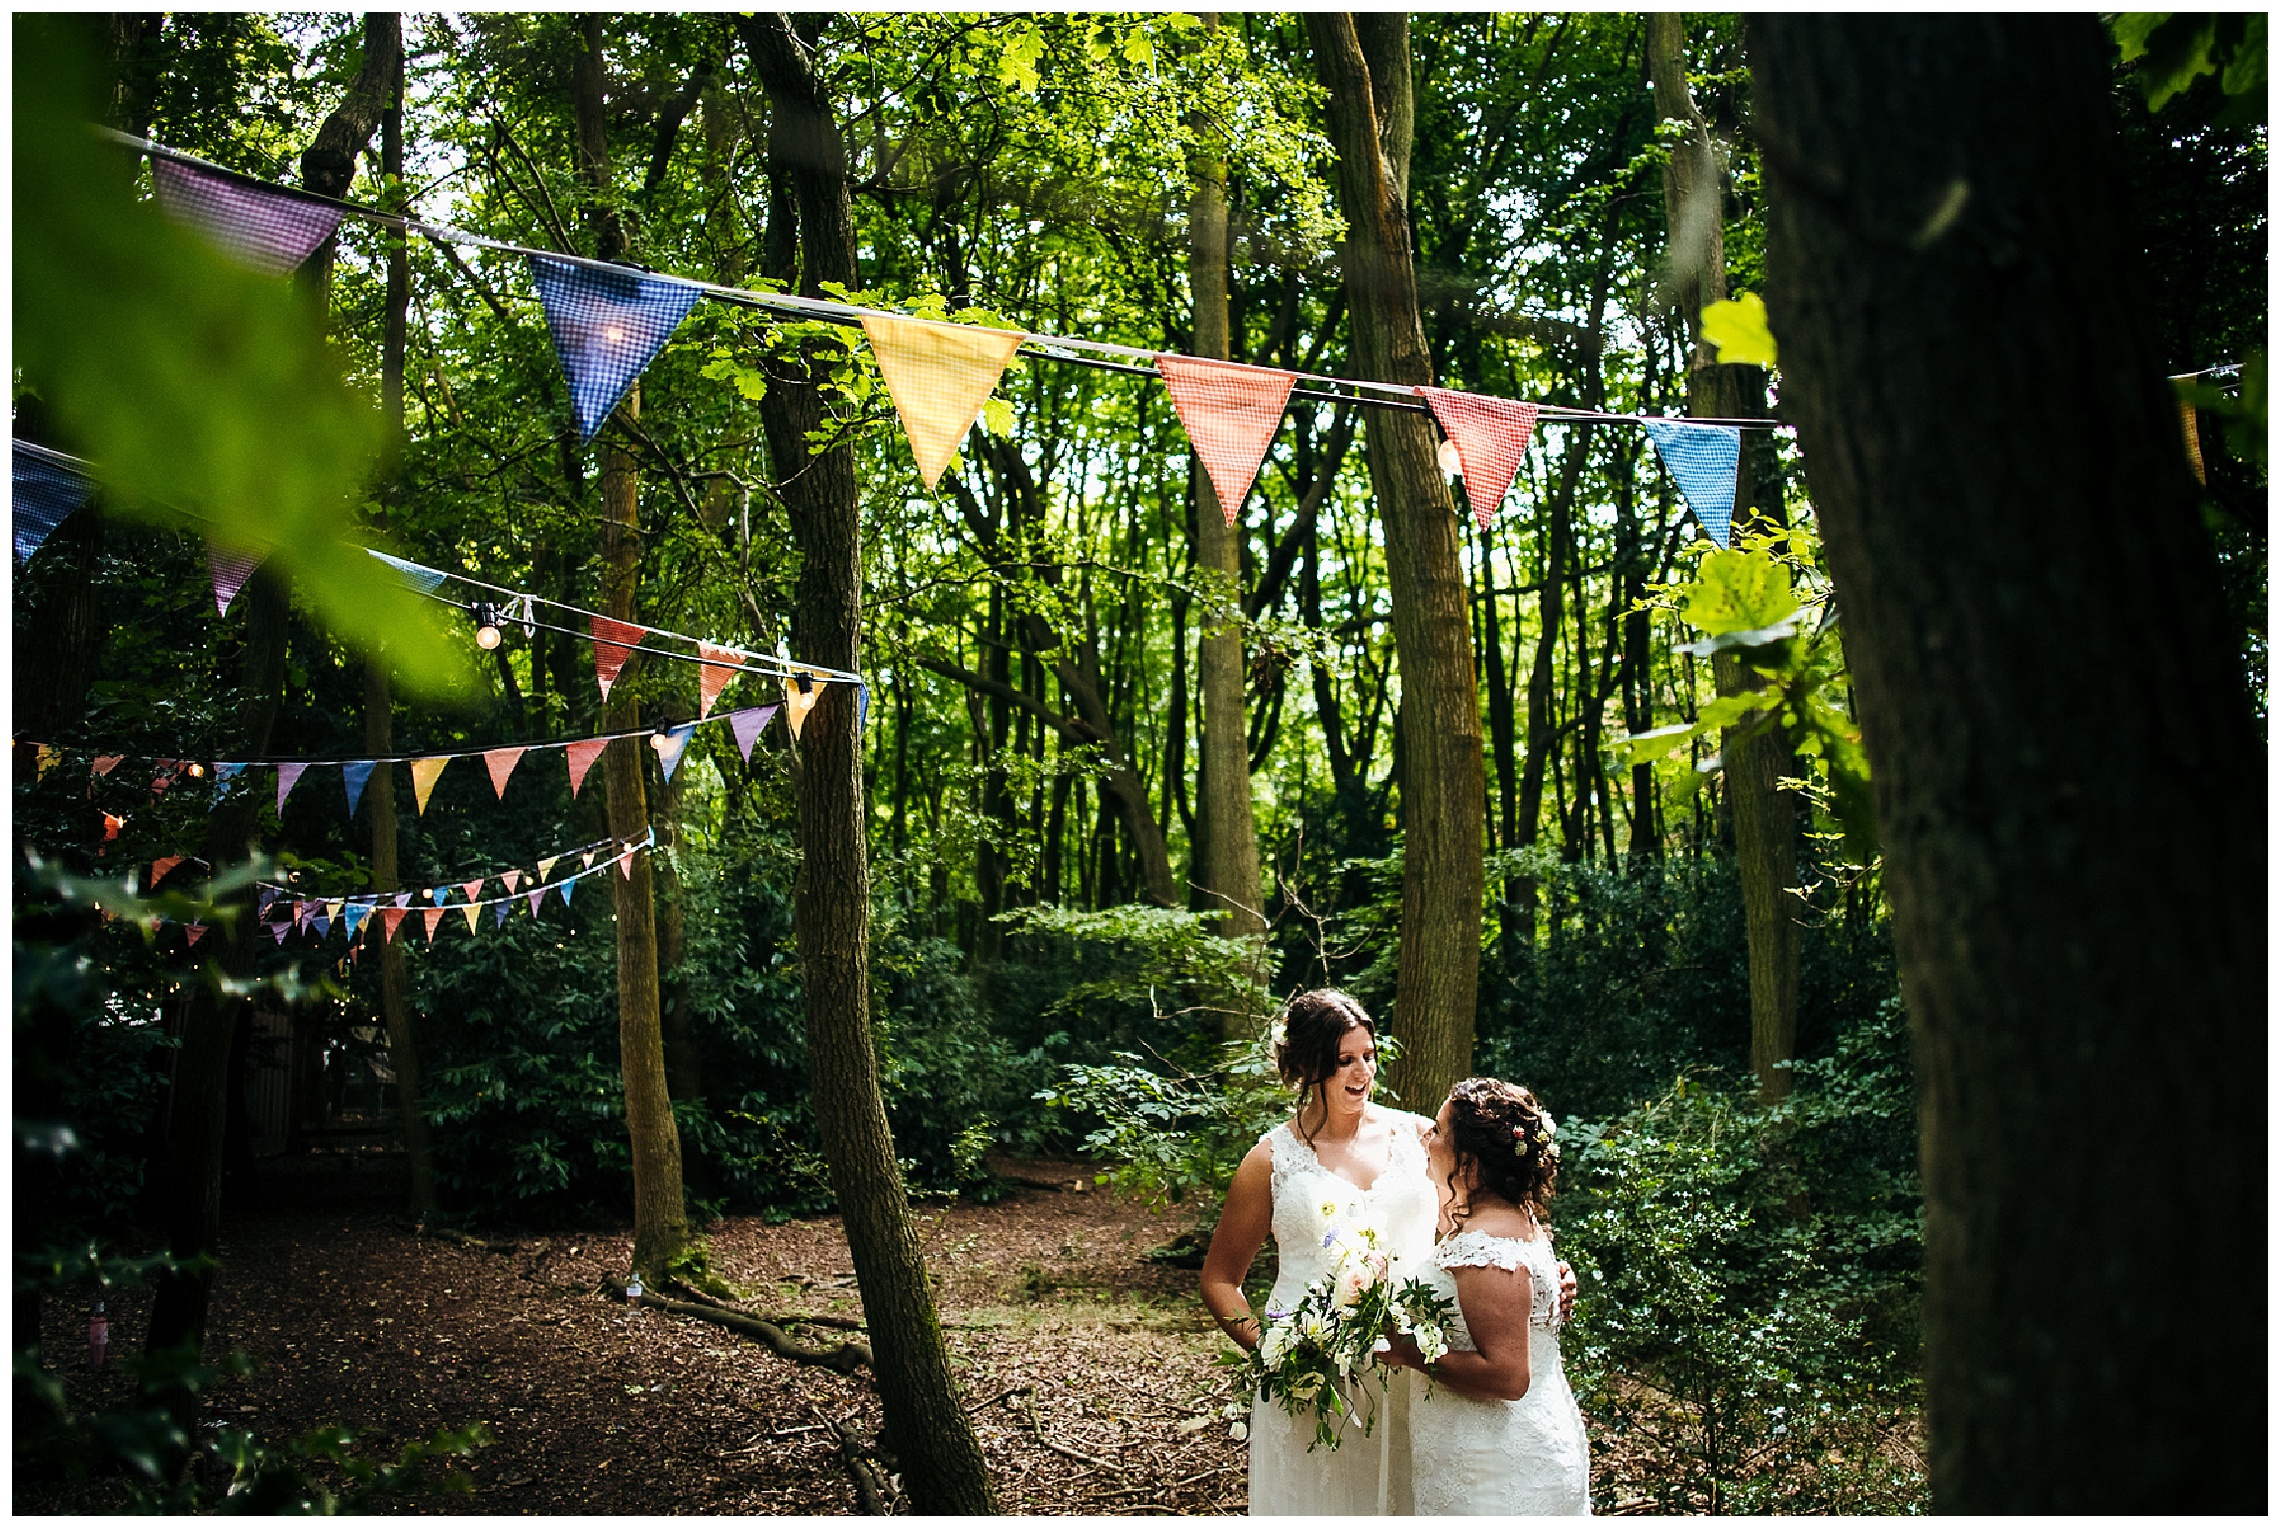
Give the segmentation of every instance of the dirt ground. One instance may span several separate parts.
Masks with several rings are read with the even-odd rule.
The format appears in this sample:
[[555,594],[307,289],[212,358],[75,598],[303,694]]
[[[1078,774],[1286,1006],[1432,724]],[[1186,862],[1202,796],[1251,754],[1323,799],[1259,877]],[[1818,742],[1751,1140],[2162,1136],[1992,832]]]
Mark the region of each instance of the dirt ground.
[[[716,1325],[604,1300],[596,1284],[625,1275],[629,1233],[522,1236],[503,1254],[416,1234],[384,1200],[354,1196],[311,1193],[227,1221],[207,1351],[244,1350],[257,1370],[219,1391],[211,1412],[276,1444],[320,1423],[353,1426],[376,1454],[480,1419],[498,1440],[472,1460],[473,1495],[403,1497],[391,1511],[496,1513],[857,1513],[858,1495],[829,1423],[845,1419],[874,1439],[881,1416],[866,1370],[851,1377],[790,1361]],[[1216,1416],[1219,1338],[1197,1306],[1193,1273],[1141,1258],[1184,1226],[1103,1193],[1021,1187],[996,1204],[921,1205],[916,1212],[951,1353],[1006,1513],[1241,1513],[1245,1453]],[[714,1264],[760,1314],[861,1316],[850,1258],[836,1218],[769,1224],[740,1217],[709,1228]],[[127,1385],[117,1370],[89,1370],[83,1311],[49,1302],[42,1347],[80,1405]],[[124,1503],[118,1480],[16,1487],[17,1512],[101,1512]],[[148,1296],[127,1295],[111,1305],[113,1353],[139,1351]],[[1089,1171],[1073,1164],[1016,1163],[1022,1177],[1070,1183]],[[805,1326],[793,1335],[826,1344],[846,1334]]]

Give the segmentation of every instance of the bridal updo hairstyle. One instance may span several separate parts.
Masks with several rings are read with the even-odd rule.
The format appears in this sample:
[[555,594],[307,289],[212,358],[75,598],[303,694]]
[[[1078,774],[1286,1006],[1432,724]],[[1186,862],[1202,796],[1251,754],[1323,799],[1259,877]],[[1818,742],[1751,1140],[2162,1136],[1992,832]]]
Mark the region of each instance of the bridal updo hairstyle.
[[1553,1198],[1558,1165],[1554,1120],[1525,1087],[1493,1078],[1475,1077],[1458,1082],[1450,1093],[1450,1142],[1456,1165],[1450,1186],[1468,1161],[1479,1165],[1478,1186],[1503,1198],[1542,1222]]
[[1300,1093],[1302,1110],[1308,1094],[1337,1073],[1340,1047],[1350,1032],[1359,1027],[1376,1040],[1375,1024],[1356,999],[1340,991],[1324,987],[1293,997],[1285,1008],[1274,1047],[1274,1061],[1281,1078]]

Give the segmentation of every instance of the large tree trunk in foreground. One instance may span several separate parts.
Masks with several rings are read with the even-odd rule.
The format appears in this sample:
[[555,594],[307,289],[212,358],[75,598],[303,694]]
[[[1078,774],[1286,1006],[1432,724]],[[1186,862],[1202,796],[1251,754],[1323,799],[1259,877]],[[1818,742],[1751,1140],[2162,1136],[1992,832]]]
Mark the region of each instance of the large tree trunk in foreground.
[[1846,625],[1917,1052],[1928,1216],[1927,1367],[1934,1504],[1947,1512],[2258,1512],[2266,1506],[2266,878],[2263,760],[2167,388],[2142,328],[2128,234],[2107,46],[2092,18],[1798,16],[1754,21],[1750,51],[1771,206],[1767,297]]
[[[630,873],[611,876],[617,954],[622,1079],[634,1190],[633,1269],[652,1284],[661,1282],[689,1246],[681,1149],[665,1071],[653,876],[650,855],[635,855]],[[626,243],[619,220],[601,201],[609,182],[604,90],[603,17],[591,13],[582,19],[584,46],[576,58],[572,82],[578,169],[598,201],[590,217],[600,259],[622,257]],[[619,621],[636,622],[639,575],[638,473],[632,456],[613,426],[604,434],[601,452],[605,613]],[[649,826],[642,741],[628,737],[606,747],[602,760],[610,834],[622,844],[642,839]],[[641,656],[632,654],[603,706],[602,731],[626,731],[640,725],[636,682]],[[637,382],[619,408],[629,418],[639,418],[640,392]]]
[[[961,1407],[886,1118],[868,1006],[868,881],[857,691],[827,684],[801,730],[796,793],[802,860],[794,901],[813,1106],[864,1303],[889,1444],[898,1459],[913,1510],[926,1514],[990,1513],[995,1506],[979,1441]],[[811,458],[806,440],[824,419],[820,394],[809,377],[796,370],[770,380],[762,415],[794,538],[804,554],[796,588],[794,642],[799,658],[842,669],[860,668],[861,576],[857,483],[852,452],[844,446]],[[738,18],[737,26],[771,102],[770,174],[796,194],[779,202],[777,217],[797,212],[803,291],[816,296],[825,280],[858,285],[844,145],[812,63],[813,35],[802,38],[780,12]]]
[[[1778,726],[1723,729],[1720,754],[1734,823],[1736,869],[1744,906],[1751,993],[1751,1064],[1761,1099],[1770,1102],[1788,1096],[1796,1048],[1801,902],[1797,896],[1798,802],[1776,782],[1796,771],[1788,737]],[[1727,298],[1722,223],[1727,177],[1687,81],[1685,16],[1659,11],[1648,17],[1648,56],[1658,121],[1678,121],[1684,130],[1663,170],[1669,245],[1668,285],[1686,320],[1690,343],[1687,376],[1689,414],[1706,418],[1750,417],[1764,413],[1764,381],[1758,368],[1720,363],[1700,332],[1703,307]],[[1765,513],[1754,465],[1757,441],[1745,439],[1736,482],[1734,525],[1741,529],[1759,509],[1762,529],[1781,520],[1777,504]],[[1713,658],[1713,678],[1720,696],[1763,687],[1766,681],[1728,651]]]
[[[1258,842],[1251,790],[1242,613],[1241,526],[1230,523],[1206,473],[1191,458],[1191,479],[1195,483],[1198,564],[1224,602],[1204,601],[1196,667],[1203,713],[1197,798],[1199,852],[1196,879],[1219,932],[1229,937],[1264,934]],[[1232,357],[1229,321],[1229,244],[1225,161],[1204,157],[1195,162],[1190,208],[1189,268],[1194,320],[1194,355],[1224,360]],[[1230,1039],[1245,1034],[1248,1015],[1226,1015]],[[1205,27],[1216,30],[1217,15],[1206,15]]]
[[[1394,1024],[1406,1049],[1395,1073],[1406,1101],[1428,1112],[1471,1067],[1479,960],[1485,788],[1466,581],[1453,496],[1439,465],[1434,427],[1423,413],[1378,409],[1367,420],[1367,454],[1383,532],[1403,690],[1400,721],[1404,839],[1403,900]],[[1420,318],[1405,196],[1410,90],[1405,17],[1373,16],[1368,57],[1351,13],[1309,13],[1307,25],[1318,76],[1328,90],[1327,122],[1339,159],[1341,201],[1350,227],[1343,255],[1356,363],[1363,378],[1426,385],[1433,381]]]

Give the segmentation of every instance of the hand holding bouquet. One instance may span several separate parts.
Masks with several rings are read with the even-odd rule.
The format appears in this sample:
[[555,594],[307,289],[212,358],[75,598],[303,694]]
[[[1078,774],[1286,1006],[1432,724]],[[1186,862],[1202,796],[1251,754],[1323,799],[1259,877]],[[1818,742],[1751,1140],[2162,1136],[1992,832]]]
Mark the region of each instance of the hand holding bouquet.
[[[1344,1422],[1357,1414],[1347,1387],[1356,1376],[1384,1366],[1376,1350],[1388,1333],[1407,1334],[1431,1362],[1447,1351],[1445,1324],[1453,1313],[1452,1303],[1422,1280],[1392,1281],[1389,1257],[1375,1228],[1339,1211],[1337,1204],[1324,1202],[1324,1247],[1335,1255],[1330,1272],[1308,1284],[1293,1310],[1268,1310],[1258,1348],[1236,1360],[1246,1370],[1247,1389],[1276,1401],[1293,1417],[1311,1411],[1316,1422],[1315,1446],[1339,1447]],[[1238,1400],[1229,1407],[1240,1437],[1248,1407]],[[1375,1407],[1361,1419],[1365,1437],[1374,1426]]]

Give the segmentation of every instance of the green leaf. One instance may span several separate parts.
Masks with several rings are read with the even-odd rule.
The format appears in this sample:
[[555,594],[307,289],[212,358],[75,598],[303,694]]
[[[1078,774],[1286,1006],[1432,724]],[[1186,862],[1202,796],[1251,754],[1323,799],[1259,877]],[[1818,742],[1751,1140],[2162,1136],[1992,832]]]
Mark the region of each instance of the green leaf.
[[981,414],[981,422],[986,432],[992,436],[1001,439],[1011,438],[1014,428],[1014,411],[1010,400],[993,396],[984,403]]
[[1694,582],[1679,589],[1683,599],[1681,614],[1688,623],[1712,635],[1759,631],[1789,621],[1799,608],[1788,568],[1764,550],[1717,550],[1704,555]]
[[1772,369],[1777,363],[1777,346],[1769,327],[1763,298],[1751,291],[1732,299],[1708,304],[1702,311],[1701,326],[1704,339],[1717,348],[1721,364],[1750,364]]

